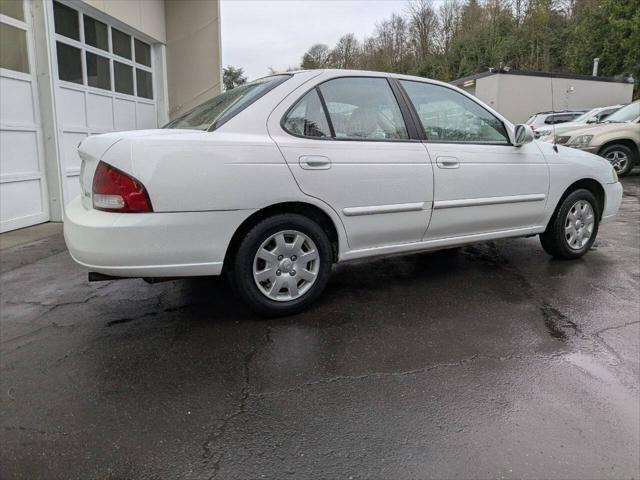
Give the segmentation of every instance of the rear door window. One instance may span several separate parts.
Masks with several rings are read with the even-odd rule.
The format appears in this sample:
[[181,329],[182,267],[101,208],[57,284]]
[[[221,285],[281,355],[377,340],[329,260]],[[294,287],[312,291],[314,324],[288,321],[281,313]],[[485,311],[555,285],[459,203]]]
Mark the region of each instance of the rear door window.
[[301,98],[286,115],[283,124],[285,130],[294,135],[299,136],[321,138],[330,138],[331,134],[328,122],[320,100],[318,92],[314,89]]
[[319,89],[325,102],[336,139],[361,140],[403,140],[409,138],[406,126],[398,103],[386,78],[354,77],[345,77],[328,81],[320,85]]

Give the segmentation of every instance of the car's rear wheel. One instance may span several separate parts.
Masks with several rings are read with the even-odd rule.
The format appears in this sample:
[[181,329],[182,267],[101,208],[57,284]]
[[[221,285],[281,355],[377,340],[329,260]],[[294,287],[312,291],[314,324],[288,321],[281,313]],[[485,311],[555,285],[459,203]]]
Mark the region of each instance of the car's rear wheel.
[[608,160],[611,164],[619,177],[623,177],[629,174],[633,168],[634,158],[633,151],[625,145],[619,144],[614,144],[603,149],[600,155]]
[[542,245],[546,252],[556,258],[565,259],[574,259],[582,257],[591,247],[597,236],[599,223],[598,203],[595,197],[588,189],[578,189],[569,194],[564,200],[553,217],[544,233],[540,235]]
[[330,276],[332,261],[332,247],[326,233],[315,221],[298,214],[279,214],[263,220],[254,226],[240,243],[230,273],[231,283],[239,296],[257,313],[267,316],[280,316],[293,314],[302,311],[318,298],[324,289]]

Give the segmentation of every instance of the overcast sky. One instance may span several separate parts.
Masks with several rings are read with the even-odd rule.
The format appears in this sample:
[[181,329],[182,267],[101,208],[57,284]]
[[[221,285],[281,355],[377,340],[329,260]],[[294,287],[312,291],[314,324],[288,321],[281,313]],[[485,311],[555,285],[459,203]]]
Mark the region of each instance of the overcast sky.
[[231,65],[243,68],[250,80],[263,76],[268,73],[268,66],[280,70],[299,65],[303,54],[314,43],[324,43],[332,47],[343,34],[351,32],[360,40],[373,33],[376,22],[386,19],[393,13],[402,13],[405,7],[405,0],[221,0],[222,44],[222,60],[223,66]]

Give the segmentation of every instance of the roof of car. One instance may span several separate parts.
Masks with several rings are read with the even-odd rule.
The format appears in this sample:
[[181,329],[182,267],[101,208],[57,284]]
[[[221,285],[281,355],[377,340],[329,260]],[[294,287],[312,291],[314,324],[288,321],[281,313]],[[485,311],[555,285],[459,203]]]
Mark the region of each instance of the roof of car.
[[574,113],[584,113],[588,111],[589,110],[583,109],[578,109],[574,110],[558,110],[539,112],[535,113],[530,116],[539,115],[549,115],[553,114]]
[[504,69],[491,69],[487,71],[459,78],[450,82],[454,85],[458,86],[468,81],[475,80],[494,75],[505,75],[528,76],[548,78],[559,78],[579,80],[584,80],[604,82],[627,83],[633,83],[633,81],[623,77],[606,77],[574,74],[570,73],[557,73],[537,71],[516,70],[503,68]]
[[391,72],[374,71],[366,70],[340,69],[315,69],[313,70],[300,70],[285,72],[293,75],[314,72],[319,72],[320,74],[324,74],[330,77],[369,76],[388,78],[389,77],[402,80],[426,82],[451,88],[452,86],[458,88],[450,82],[442,81],[427,77],[422,77]]

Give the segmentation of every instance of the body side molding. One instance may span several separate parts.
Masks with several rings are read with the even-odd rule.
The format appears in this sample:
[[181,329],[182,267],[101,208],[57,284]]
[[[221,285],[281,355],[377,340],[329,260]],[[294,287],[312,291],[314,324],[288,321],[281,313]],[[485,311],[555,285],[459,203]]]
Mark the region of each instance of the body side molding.
[[453,200],[446,200],[434,201],[433,210],[440,209],[466,207],[481,206],[503,204],[513,203],[534,202],[543,201],[547,198],[545,194],[530,194],[526,195],[504,196],[495,197],[479,198]]

